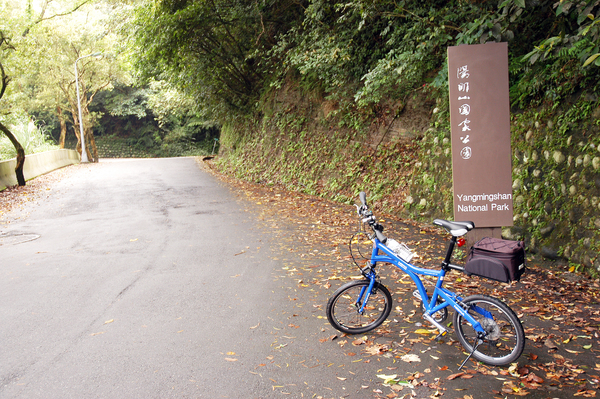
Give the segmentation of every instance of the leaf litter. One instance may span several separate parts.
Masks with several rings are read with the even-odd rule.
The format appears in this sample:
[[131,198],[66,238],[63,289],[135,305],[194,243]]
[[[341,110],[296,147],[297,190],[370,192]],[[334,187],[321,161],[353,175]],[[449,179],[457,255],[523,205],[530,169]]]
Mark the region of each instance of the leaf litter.
[[[366,356],[366,361],[389,359],[406,373],[381,382],[382,387],[373,391],[374,397],[412,397],[398,394],[398,388],[407,387],[396,383],[396,389],[384,391],[383,387],[394,380],[405,381],[414,388],[430,388],[430,397],[454,396],[453,391],[460,392],[463,388],[452,381],[492,379],[501,382],[500,389],[489,387],[489,397],[543,397],[567,390],[574,396],[595,397],[600,383],[600,282],[573,273],[565,263],[549,262],[528,253],[528,272],[519,283],[503,284],[451,272],[446,284],[464,295],[485,294],[501,298],[515,310],[523,324],[527,339],[525,352],[517,362],[509,367],[494,367],[470,361],[463,373],[454,372],[465,354],[462,347],[452,337],[438,344],[431,339],[436,335],[429,323],[422,321],[419,303],[411,296],[415,284],[405,274],[388,265],[381,269],[382,281],[393,293],[395,307],[386,322],[378,329],[358,338],[342,334],[361,354],[347,351],[347,355]],[[314,291],[322,302],[318,307],[323,318],[326,301],[336,288],[345,282],[360,277],[347,248],[349,239],[358,229],[354,207],[328,201],[318,197],[288,191],[282,187],[253,184],[233,179],[206,168],[238,190],[251,202],[262,205],[260,219],[282,230],[273,229],[284,248],[276,259],[282,259],[286,265],[282,271],[297,282],[297,288]],[[447,237],[436,227],[379,213],[389,236],[401,239],[418,254],[417,263],[424,267],[438,267],[446,249]],[[325,328],[317,343],[321,345],[336,342],[342,351],[349,342],[333,328]],[[435,365],[433,369],[421,360],[422,352],[428,352]],[[451,346],[460,355],[454,359],[444,346]],[[422,362],[427,373],[415,372]],[[362,240],[367,249],[364,253],[369,254],[370,241]]]

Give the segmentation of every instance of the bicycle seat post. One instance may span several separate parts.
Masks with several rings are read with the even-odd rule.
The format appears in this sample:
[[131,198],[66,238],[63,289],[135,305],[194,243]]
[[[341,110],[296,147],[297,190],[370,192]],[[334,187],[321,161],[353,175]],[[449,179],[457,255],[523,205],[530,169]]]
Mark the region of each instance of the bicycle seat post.
[[442,264],[442,267],[445,268],[449,265],[451,260],[455,245],[456,245],[457,241],[457,237],[455,236],[451,236],[450,243],[449,243],[445,258]]

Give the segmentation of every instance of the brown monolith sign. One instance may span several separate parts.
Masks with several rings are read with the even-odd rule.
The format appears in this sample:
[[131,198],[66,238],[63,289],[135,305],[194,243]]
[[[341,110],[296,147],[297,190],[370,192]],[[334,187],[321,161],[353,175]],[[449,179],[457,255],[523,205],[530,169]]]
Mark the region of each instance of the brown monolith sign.
[[507,43],[492,43],[479,45],[464,45],[448,48],[448,62],[453,175],[454,213],[455,220],[469,220],[474,222],[476,227],[496,227],[513,225],[512,173],[511,156],[510,113],[508,71],[508,50]]

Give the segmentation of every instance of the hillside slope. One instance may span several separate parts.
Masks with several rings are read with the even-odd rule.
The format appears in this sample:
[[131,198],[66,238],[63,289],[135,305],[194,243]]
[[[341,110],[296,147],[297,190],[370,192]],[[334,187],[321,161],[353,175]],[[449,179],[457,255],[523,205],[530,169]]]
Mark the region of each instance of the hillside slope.
[[[360,130],[344,124],[336,114],[335,104],[290,93],[288,88],[265,108],[265,115],[260,124],[226,129],[222,133],[219,165],[222,171],[243,179],[268,185],[282,185],[289,189],[325,197],[342,202],[352,202],[360,190],[366,190],[379,210],[405,217],[429,221],[437,217],[452,219],[452,173],[447,103],[420,95],[410,99],[407,104],[389,104],[382,116]],[[581,96],[559,107],[538,107],[512,113],[514,226],[503,230],[504,238],[525,240],[529,251],[536,252],[549,259],[565,259],[573,264],[573,268],[594,275],[600,272],[600,137],[597,126],[600,122],[600,109],[595,98]]]

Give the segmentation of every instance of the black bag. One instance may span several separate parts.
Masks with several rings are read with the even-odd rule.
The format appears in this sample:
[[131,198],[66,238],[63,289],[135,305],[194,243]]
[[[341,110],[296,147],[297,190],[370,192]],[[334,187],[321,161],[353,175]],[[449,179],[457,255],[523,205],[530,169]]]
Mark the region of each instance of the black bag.
[[474,244],[469,252],[465,266],[465,273],[468,275],[475,275],[507,283],[511,281],[519,281],[521,276],[525,270],[525,258],[524,243],[521,241],[513,241],[487,237]]

